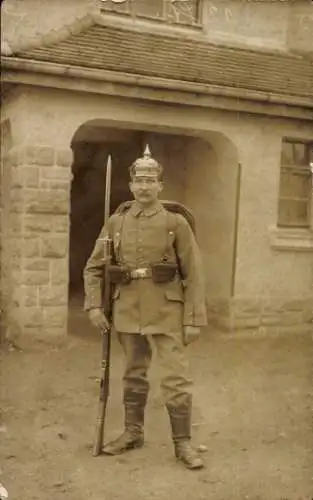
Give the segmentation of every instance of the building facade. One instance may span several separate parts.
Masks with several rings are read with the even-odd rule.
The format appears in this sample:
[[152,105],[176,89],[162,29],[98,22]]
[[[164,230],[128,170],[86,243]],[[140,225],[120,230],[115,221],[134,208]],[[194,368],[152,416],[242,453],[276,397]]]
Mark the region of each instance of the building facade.
[[7,334],[66,335],[71,301],[82,294],[82,270],[102,224],[105,166],[109,153],[113,157],[112,210],[129,196],[127,185],[128,167],[148,143],[153,154],[165,167],[165,198],[181,201],[191,208],[196,218],[198,239],[202,249],[206,272],[208,316],[211,326],[234,332],[298,332],[311,330],[313,315],[313,222],[312,199],[313,91],[312,49],[309,42],[313,32],[312,2],[269,2],[158,0],[149,2],[122,0],[63,2],[25,4],[7,0],[4,11],[3,49],[1,207],[1,297],[2,317]]

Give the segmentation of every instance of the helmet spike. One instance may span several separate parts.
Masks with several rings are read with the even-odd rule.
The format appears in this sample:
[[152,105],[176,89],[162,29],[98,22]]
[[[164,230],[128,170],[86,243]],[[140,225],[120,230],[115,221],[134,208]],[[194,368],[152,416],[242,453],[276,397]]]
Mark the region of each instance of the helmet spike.
[[151,158],[151,154],[150,149],[148,144],[146,144],[146,145],[143,156],[146,158]]

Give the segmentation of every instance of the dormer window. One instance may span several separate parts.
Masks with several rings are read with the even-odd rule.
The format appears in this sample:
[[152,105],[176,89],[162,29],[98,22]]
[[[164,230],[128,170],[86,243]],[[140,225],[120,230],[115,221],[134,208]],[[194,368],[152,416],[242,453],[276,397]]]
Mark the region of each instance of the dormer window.
[[101,0],[101,5],[102,11],[114,14],[135,18],[144,18],[164,22],[168,24],[172,24],[190,26],[197,26],[201,25],[202,11],[202,0]]

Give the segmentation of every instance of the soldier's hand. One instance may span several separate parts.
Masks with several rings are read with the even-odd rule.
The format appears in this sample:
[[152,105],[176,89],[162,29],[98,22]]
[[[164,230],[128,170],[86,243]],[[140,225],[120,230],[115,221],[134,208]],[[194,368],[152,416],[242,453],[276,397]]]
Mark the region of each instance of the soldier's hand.
[[109,322],[101,308],[94,308],[89,311],[89,318],[91,322],[95,327],[99,329],[104,333],[109,329]]
[[189,326],[184,326],[183,331],[183,342],[185,346],[189,345],[189,344],[198,340],[200,336],[201,331],[199,327]]

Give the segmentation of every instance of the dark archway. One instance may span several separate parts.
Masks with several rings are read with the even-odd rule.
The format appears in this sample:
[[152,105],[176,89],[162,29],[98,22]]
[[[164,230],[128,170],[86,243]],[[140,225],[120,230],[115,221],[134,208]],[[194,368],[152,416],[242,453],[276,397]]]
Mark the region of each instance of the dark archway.
[[129,198],[128,189],[128,167],[143,151],[143,136],[142,132],[131,133],[127,131],[106,129],[85,125],[76,134],[72,143],[72,147],[74,159],[72,167],[71,198],[70,243],[70,295],[81,294],[83,285],[83,270],[87,260],[93,248],[94,244],[103,224],[104,212],[105,176],[108,157],[110,154],[112,159],[111,210],[111,214],[119,204]]
[[238,190],[238,154],[233,142],[223,134],[212,132],[202,136],[184,135],[175,131],[171,132],[110,128],[105,123],[92,121],[82,125],[77,131],[72,142],[74,157],[72,168],[70,248],[70,281],[69,294],[70,318],[79,315],[82,321],[83,298],[83,270],[103,224],[104,210],[105,177],[107,158],[111,154],[113,163],[112,182],[111,213],[122,202],[130,199],[129,188],[129,167],[134,160],[142,155],[145,145],[149,144],[152,154],[164,167],[164,185],[163,198],[178,201],[185,204],[194,212],[197,228],[197,235],[202,251],[207,284],[208,311],[213,320],[220,312],[215,310],[227,304],[233,294],[236,259],[236,247]]

